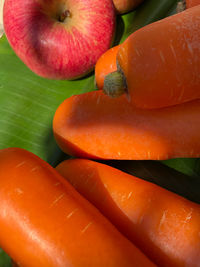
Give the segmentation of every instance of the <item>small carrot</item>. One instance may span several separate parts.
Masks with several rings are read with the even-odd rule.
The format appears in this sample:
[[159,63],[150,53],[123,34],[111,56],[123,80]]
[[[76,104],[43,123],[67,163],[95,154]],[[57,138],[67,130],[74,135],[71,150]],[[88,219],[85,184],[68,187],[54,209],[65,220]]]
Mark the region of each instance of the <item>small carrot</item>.
[[134,243],[159,266],[174,267],[186,266],[195,267],[199,266],[200,262],[200,205],[190,201],[161,187],[130,175],[112,167],[99,163],[84,159],[67,160],[61,163],[56,167],[57,171],[71,183],[79,193],[80,193],[93,204],[125,235]]
[[53,129],[55,138],[58,144],[64,152],[80,157],[108,159],[129,159],[142,160],[146,159],[157,160],[181,157],[200,157],[200,140],[199,136],[200,128],[200,100],[196,100],[171,107],[150,110],[137,108],[128,102],[124,95],[114,99],[107,96],[100,90],[99,90],[71,97],[65,100],[58,108],[55,114],[53,122]]
[[104,81],[105,76],[108,74],[117,70],[116,60],[116,56],[119,49],[120,45],[118,45],[113,47],[108,50],[103,54],[101,56],[98,60],[95,66],[95,79],[98,89],[103,89]]
[[144,0],[113,0],[114,5],[117,12],[117,13],[122,14],[126,13],[132,10],[133,10],[141,4]]
[[25,150],[17,148],[0,149],[0,246],[11,256],[18,266],[41,267],[53,267],[108,266],[112,267],[117,266],[155,266],[146,256],[128,240],[93,206],[85,199],[51,166],[33,154]]
[[117,56],[117,61],[118,71],[110,74],[105,77],[104,88],[105,93],[111,96],[118,95],[118,90],[128,94],[130,100],[135,106],[143,108],[158,108],[183,103],[195,99],[200,98],[200,40],[200,5],[188,9],[182,12],[146,26],[130,35],[123,43],[120,47]]

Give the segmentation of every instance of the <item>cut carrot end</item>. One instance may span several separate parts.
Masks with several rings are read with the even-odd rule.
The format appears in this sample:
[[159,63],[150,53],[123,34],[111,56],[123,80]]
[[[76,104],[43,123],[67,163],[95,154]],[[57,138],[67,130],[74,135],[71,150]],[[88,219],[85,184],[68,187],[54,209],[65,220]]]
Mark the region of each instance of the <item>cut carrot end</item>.
[[103,92],[107,95],[111,97],[117,97],[125,93],[126,91],[126,85],[125,81],[124,76],[121,72],[117,71],[110,73],[109,74],[105,76],[104,83]]
[[177,3],[176,12],[179,13],[185,10],[186,8],[186,1],[184,0],[182,0]]

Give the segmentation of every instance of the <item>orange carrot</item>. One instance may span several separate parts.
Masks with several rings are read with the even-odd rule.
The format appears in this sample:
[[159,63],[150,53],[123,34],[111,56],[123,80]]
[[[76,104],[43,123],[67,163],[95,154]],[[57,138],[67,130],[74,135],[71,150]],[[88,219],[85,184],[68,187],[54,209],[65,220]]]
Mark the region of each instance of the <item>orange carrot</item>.
[[56,167],[57,171],[71,183],[76,189],[80,193],[100,210],[116,227],[142,250],[159,266],[174,267],[183,266],[198,267],[200,263],[200,205],[190,201],[156,185],[125,173],[109,166],[89,160],[83,159],[67,160],[61,163]]
[[195,6],[200,5],[200,0],[186,0],[186,8],[190,8]]
[[70,97],[63,102],[58,108],[54,116],[53,125],[54,135],[57,142],[63,151],[69,154],[82,157],[108,159],[135,159],[139,160],[146,159],[152,159],[157,160],[181,157],[200,157],[200,140],[199,136],[200,128],[200,100],[196,100],[171,107],[149,110],[136,108],[130,103],[128,103],[124,95],[114,99],[107,96],[100,90]]
[[122,14],[126,13],[134,9],[145,0],[113,0],[114,5],[116,9],[117,13]]
[[184,11],[185,9],[193,7],[197,5],[200,5],[200,0],[182,0],[178,2],[177,5],[177,13]]
[[116,60],[116,56],[120,46],[121,45],[117,45],[117,46],[111,48],[104,53],[98,60],[95,66],[95,79],[98,89],[103,89],[104,81],[105,76],[108,74],[117,70]]
[[136,106],[143,108],[158,108],[183,103],[195,99],[200,98],[200,40],[200,5],[199,5],[172,16],[148,25],[135,32],[128,37],[125,42],[121,45],[117,55],[117,61],[118,71],[110,74],[105,77],[104,89],[105,93],[111,96],[115,96],[120,91],[124,88],[123,92],[127,93],[131,102]]
[[50,267],[111,266],[113,267],[118,266],[154,266],[146,256],[120,233],[100,212],[85,199],[54,169],[48,164],[36,156],[29,152],[18,148],[9,148],[0,151],[0,245],[13,259],[19,266],[40,267]]

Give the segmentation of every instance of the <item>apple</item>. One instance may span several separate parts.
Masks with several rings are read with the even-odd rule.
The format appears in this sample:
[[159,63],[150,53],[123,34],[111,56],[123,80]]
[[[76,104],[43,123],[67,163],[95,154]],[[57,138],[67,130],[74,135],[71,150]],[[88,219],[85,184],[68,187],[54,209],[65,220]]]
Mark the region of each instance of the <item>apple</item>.
[[19,58],[34,72],[40,76],[51,79],[73,79],[81,77],[93,70],[96,62],[103,53],[111,47],[115,31],[116,17],[116,12],[112,0],[19,0],[5,0],[3,14],[4,27],[7,38],[11,46]]
[[134,9],[145,0],[113,0],[114,5],[116,9],[119,14],[123,14],[128,12]]

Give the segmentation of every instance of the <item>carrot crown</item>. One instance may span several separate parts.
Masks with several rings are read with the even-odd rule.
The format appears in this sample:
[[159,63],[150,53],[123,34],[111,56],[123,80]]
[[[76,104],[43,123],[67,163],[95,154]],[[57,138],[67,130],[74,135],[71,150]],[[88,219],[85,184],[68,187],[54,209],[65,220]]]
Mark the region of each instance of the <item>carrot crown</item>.
[[112,72],[105,76],[103,90],[105,94],[111,97],[117,97],[125,93],[127,88],[126,83],[124,76],[121,72],[117,71],[113,72]]
[[177,5],[176,12],[179,13],[185,10],[186,8],[186,0],[182,0],[178,1]]

